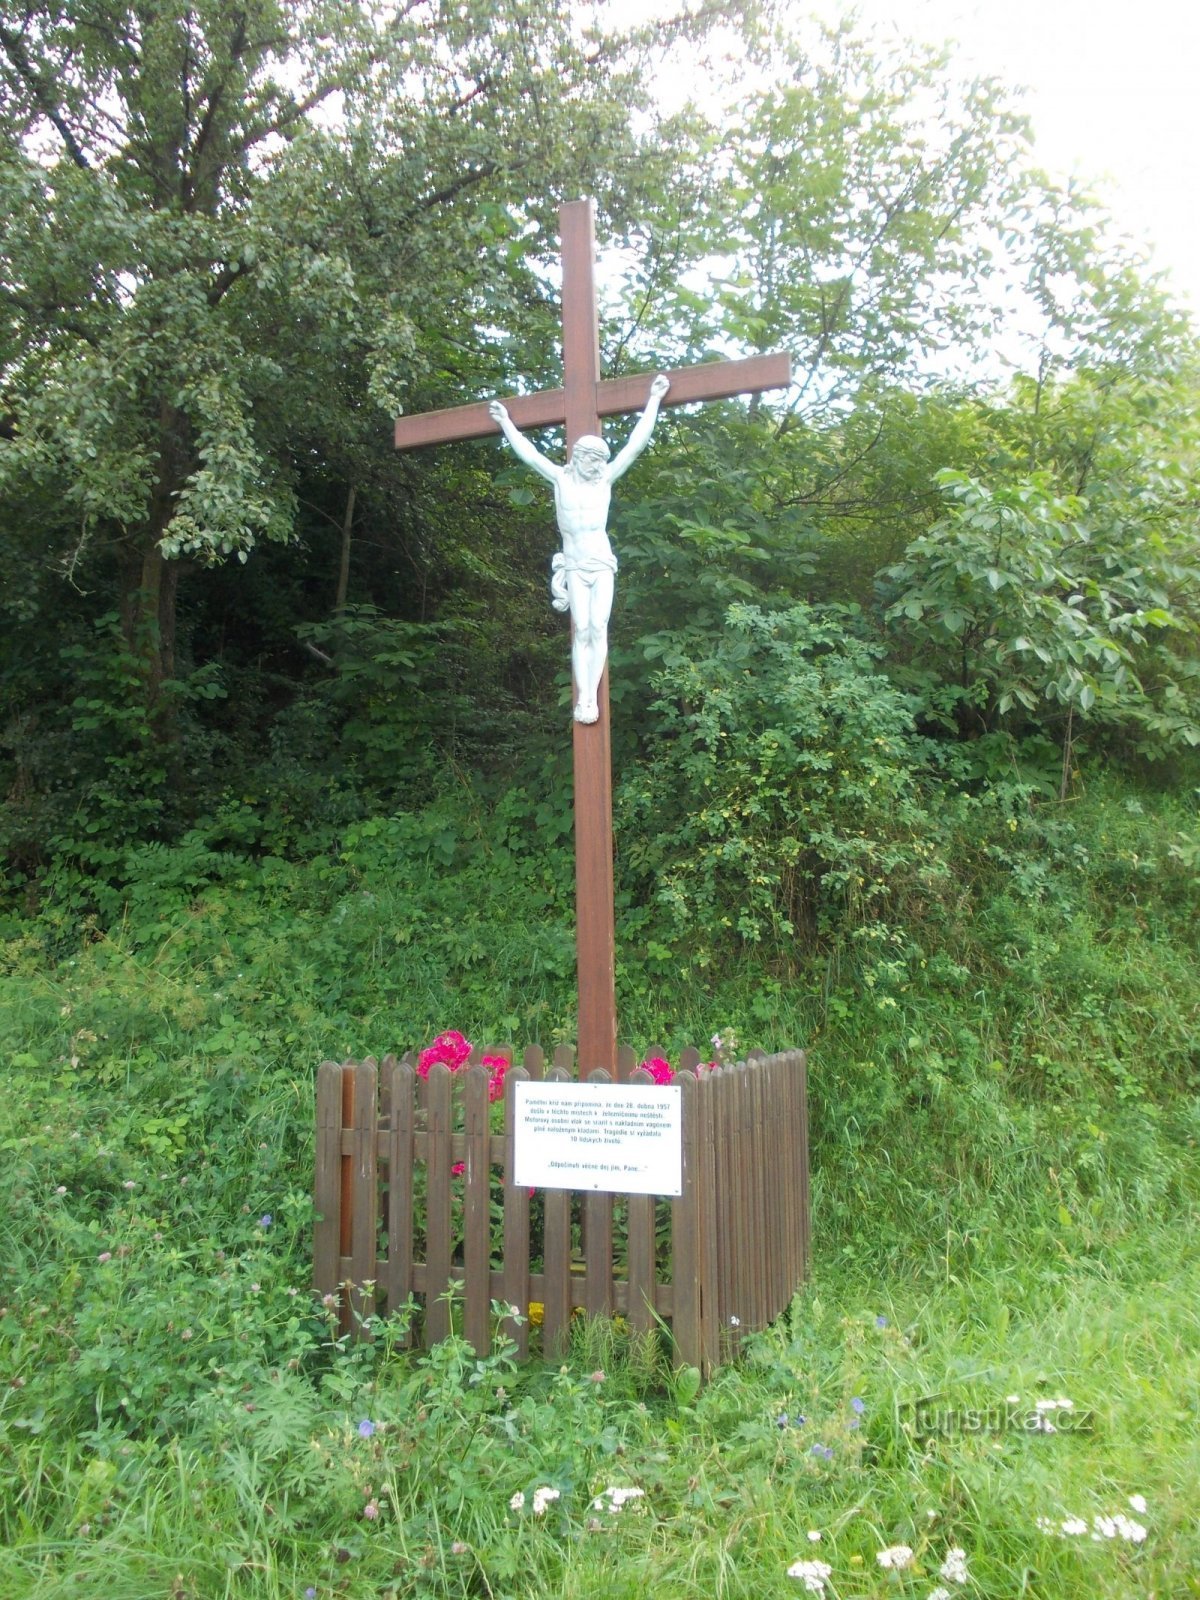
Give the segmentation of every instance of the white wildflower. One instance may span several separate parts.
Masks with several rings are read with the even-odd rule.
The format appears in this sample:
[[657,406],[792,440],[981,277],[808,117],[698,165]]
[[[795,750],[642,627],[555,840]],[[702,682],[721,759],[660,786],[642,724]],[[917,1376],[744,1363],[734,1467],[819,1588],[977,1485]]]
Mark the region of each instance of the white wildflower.
[[962,1547],[953,1547],[948,1552],[940,1568],[940,1576],[949,1582],[957,1584],[965,1584],[968,1580],[968,1575],[965,1551]]
[[832,1568],[827,1562],[815,1560],[798,1560],[787,1569],[787,1575],[801,1581],[807,1591],[822,1596],[825,1591],[825,1581],[831,1574]]
[[929,1593],[928,1600],[951,1600],[951,1592],[943,1586],[939,1585]]
[[560,1490],[543,1485],[535,1490],[533,1495],[532,1508],[534,1516],[542,1516],[550,1503],[560,1498]]
[[902,1570],[908,1567],[912,1562],[914,1553],[911,1547],[901,1544],[888,1547],[878,1552],[876,1558],[879,1565],[886,1570]]
[[[1141,1524],[1119,1512],[1108,1518],[1099,1518],[1093,1519],[1098,1523],[1102,1522],[1106,1524],[1105,1537],[1118,1537],[1132,1543],[1141,1543],[1147,1538],[1147,1529]],[[1106,1531],[1110,1526],[1112,1531]]]
[[1061,1533],[1066,1536],[1080,1536],[1088,1533],[1088,1526],[1086,1520],[1082,1518],[1072,1516],[1063,1520],[1061,1524]]
[[634,1486],[610,1486],[594,1499],[590,1505],[593,1510],[606,1510],[613,1515],[618,1514],[627,1502],[636,1500],[644,1497],[645,1492],[642,1488]]
[[511,1496],[509,1503],[510,1510],[517,1511],[523,1509],[525,1502],[525,1497],[523,1492],[518,1490]]
[[808,1530],[807,1537],[810,1543],[816,1543],[821,1541],[822,1535],[821,1530]]
[[1145,1497],[1140,1494],[1129,1495],[1129,1504],[1133,1510],[1143,1515],[1147,1512],[1147,1503]]

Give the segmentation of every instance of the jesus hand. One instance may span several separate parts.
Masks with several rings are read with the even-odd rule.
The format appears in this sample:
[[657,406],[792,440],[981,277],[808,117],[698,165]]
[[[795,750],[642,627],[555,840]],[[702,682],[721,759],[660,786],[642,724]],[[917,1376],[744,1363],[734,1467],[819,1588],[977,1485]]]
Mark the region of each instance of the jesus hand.
[[508,419],[508,413],[506,408],[501,401],[494,401],[489,404],[488,410],[491,417],[495,422],[500,423]]
[[650,389],[650,398],[661,400],[669,390],[670,381],[664,374],[659,374],[653,379]]

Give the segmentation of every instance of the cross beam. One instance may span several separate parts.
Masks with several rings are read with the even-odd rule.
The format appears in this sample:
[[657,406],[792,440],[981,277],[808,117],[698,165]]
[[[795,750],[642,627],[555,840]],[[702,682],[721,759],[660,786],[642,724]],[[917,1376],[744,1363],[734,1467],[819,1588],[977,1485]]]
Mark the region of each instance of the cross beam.
[[[575,816],[578,1009],[578,1065],[580,1077],[599,1067],[616,1076],[615,936],[608,675],[606,667],[600,688],[598,721],[588,724],[573,722]],[[567,454],[580,436],[600,433],[600,418],[644,408],[652,374],[606,381],[599,376],[598,316],[594,279],[594,214],[591,200],[570,202],[561,207],[564,388],[504,400],[513,422],[521,430],[565,422]],[[737,361],[718,361],[667,372],[671,384],[662,404],[670,406],[784,387],[791,382],[790,358],[781,352]],[[398,419],[395,426],[395,447],[405,450],[499,433],[485,402]]]
[[[716,361],[665,371],[671,387],[661,403],[663,408],[781,387],[790,383],[790,356],[773,354],[738,360]],[[395,423],[397,448],[405,451],[432,444],[480,438],[501,432],[488,411],[488,402],[473,404],[402,417]],[[524,431],[565,422],[565,390],[557,389],[504,398],[504,403],[515,425]],[[595,393],[595,412],[598,418],[634,412],[644,407],[653,371],[639,375],[598,382]]]

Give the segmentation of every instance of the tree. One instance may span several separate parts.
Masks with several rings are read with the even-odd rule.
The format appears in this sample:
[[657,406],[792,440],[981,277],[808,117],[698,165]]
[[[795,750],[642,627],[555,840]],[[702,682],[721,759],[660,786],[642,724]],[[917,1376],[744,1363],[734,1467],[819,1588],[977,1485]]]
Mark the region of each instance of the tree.
[[[176,592],[185,565],[246,557],[257,542],[293,536],[300,478],[331,460],[346,492],[386,442],[387,410],[435,387],[456,365],[484,311],[503,325],[519,307],[544,300],[528,267],[557,196],[602,161],[616,183],[635,146],[627,130],[633,59],[626,41],[590,39],[545,0],[385,6],[336,0],[173,0],[155,4],[67,0],[51,7],[5,6],[0,30],[0,256],[6,265],[0,296],[0,501],[32,516],[13,565],[31,573],[39,553],[79,584],[114,569],[124,635],[141,660],[151,704],[174,670]],[[28,605],[30,576],[16,586]]]

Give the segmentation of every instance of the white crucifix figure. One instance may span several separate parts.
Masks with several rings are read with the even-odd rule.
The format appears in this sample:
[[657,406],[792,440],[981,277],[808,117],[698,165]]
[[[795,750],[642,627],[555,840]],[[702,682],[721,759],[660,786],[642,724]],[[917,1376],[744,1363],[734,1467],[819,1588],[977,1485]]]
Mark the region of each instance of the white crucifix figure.
[[576,440],[566,465],[559,465],[538,451],[515,427],[503,403],[491,402],[489,412],[519,459],[552,483],[562,549],[552,560],[551,594],[555,609],[570,612],[573,625],[572,662],[577,698],[573,718],[584,724],[599,720],[598,695],[607,655],[607,628],[613,600],[617,560],[606,532],[612,484],[624,474],[648,444],[662,400],[671,384],[661,373],[650,382],[649,400],[623,449],[610,461],[610,449],[599,435],[586,434]]

